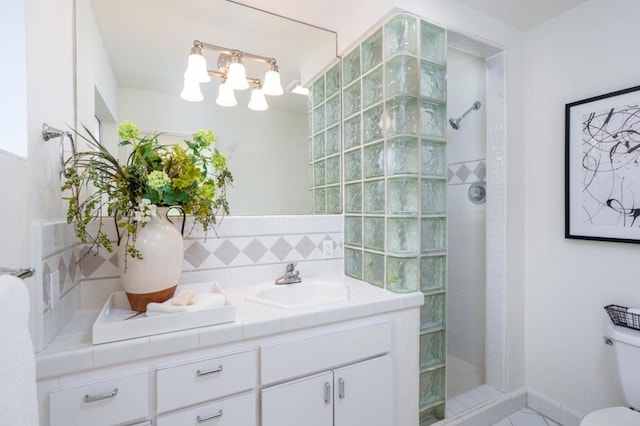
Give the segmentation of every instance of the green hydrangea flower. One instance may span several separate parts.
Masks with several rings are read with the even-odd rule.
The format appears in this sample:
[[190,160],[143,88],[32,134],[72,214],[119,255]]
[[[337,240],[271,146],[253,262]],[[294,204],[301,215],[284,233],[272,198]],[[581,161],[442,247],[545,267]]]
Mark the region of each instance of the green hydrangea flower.
[[118,128],[118,133],[120,137],[124,140],[138,139],[140,135],[140,131],[138,127],[130,121],[128,120],[121,123]]
[[198,142],[201,147],[209,147],[216,139],[215,134],[210,130],[205,130],[199,129],[194,134],[194,140]]
[[197,195],[205,199],[210,200],[214,200],[216,193],[216,187],[215,182],[209,179],[199,186],[197,190]]
[[147,177],[147,185],[153,189],[158,190],[171,182],[169,176],[163,171],[155,170],[150,173]]
[[216,169],[222,169],[226,168],[227,163],[227,159],[225,155],[217,151],[213,154],[212,159],[212,163]]

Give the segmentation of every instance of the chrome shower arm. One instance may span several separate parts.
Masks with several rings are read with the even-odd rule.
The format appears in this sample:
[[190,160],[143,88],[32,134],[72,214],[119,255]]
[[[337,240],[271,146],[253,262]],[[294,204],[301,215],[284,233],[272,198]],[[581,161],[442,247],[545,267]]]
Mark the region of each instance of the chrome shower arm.
[[459,118],[462,119],[467,115],[473,110],[479,110],[481,106],[481,103],[478,101],[476,101],[464,114]]

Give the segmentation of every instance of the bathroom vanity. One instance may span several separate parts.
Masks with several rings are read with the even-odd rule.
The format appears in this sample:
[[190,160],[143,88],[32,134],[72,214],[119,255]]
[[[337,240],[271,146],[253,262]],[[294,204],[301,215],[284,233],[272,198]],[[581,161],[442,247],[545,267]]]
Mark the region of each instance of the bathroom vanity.
[[424,300],[420,293],[394,294],[350,278],[330,278],[348,288],[348,300],[288,309],[247,301],[256,290],[255,286],[225,288],[228,298],[236,307],[236,322],[95,345],[91,345],[90,327],[98,311],[79,312],[49,346],[36,356],[41,425],[142,425],[177,426],[207,424],[247,426],[330,425],[417,426],[418,399],[419,307]]

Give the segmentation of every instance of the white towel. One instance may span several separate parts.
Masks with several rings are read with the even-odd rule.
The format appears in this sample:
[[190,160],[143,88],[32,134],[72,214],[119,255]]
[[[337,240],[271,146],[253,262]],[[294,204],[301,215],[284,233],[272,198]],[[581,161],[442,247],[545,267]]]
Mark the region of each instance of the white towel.
[[25,284],[18,278],[12,276],[2,275],[0,279],[0,339],[2,346],[0,353],[0,425],[25,426],[38,426],[38,408],[36,384],[35,361],[32,342],[28,326],[29,320],[29,295]]
[[210,308],[222,306],[225,304],[225,298],[222,294],[212,293],[198,293],[198,300],[195,304],[189,305],[172,305],[173,298],[161,303],[149,303],[147,306],[146,316],[150,317],[167,314],[195,311]]

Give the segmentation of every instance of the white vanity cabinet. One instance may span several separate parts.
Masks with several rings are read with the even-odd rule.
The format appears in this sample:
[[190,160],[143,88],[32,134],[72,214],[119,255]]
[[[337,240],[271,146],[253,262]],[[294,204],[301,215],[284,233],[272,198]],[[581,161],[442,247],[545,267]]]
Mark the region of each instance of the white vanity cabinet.
[[356,425],[379,426],[392,426],[392,411],[390,402],[392,397],[392,368],[391,357],[387,355],[323,373],[264,389],[262,393],[262,426],[296,426],[304,424],[306,426],[351,426]]
[[[40,426],[118,425],[189,426],[213,425],[222,426],[418,426],[418,389],[419,315],[417,305],[391,312],[330,321],[287,331],[270,332],[275,320],[203,330],[199,339],[211,332],[235,333],[236,339],[163,354],[154,353],[149,345],[149,355],[135,360],[120,362],[56,374],[51,362],[41,356],[40,362],[43,367],[39,381],[40,407]],[[262,335],[242,337],[242,332],[262,329]],[[126,350],[129,342],[113,345]],[[56,353],[53,357],[62,361],[64,354]],[[328,318],[321,310],[317,315]],[[176,334],[176,343],[183,336]],[[166,335],[160,341],[174,336]],[[67,364],[59,363],[62,370]]]

